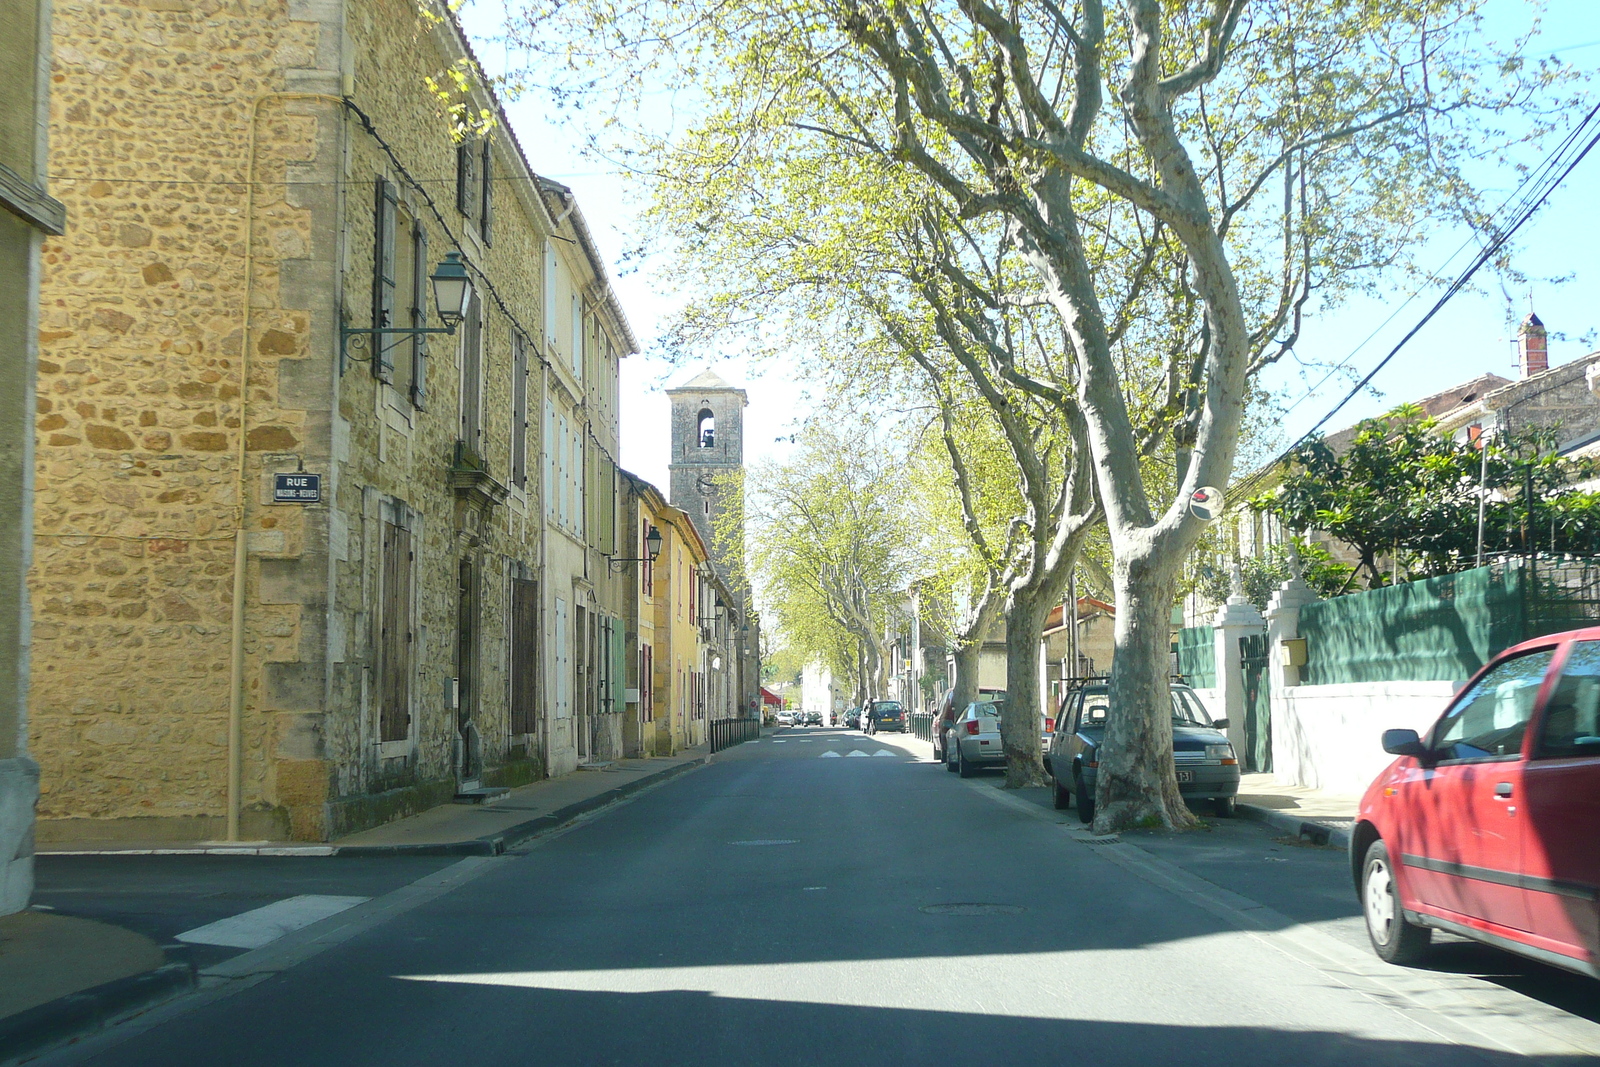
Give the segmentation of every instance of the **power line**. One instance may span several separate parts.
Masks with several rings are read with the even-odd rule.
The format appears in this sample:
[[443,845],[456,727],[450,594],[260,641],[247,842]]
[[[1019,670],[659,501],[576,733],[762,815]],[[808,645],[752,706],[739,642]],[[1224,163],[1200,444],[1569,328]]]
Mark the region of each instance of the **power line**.
[[1574,169],[1600,141],[1600,133],[1596,133],[1562,168],[1559,174],[1550,177],[1562,156],[1600,112],[1598,103],[1507,202],[1521,200],[1510,223],[1498,231],[1472,262],[1451,284],[1428,311],[1373,368],[1329,411],[1282,453],[1280,460],[1290,454],[1313,435],[1367,386],[1373,379],[1428,322],[1468,283],[1478,270],[1496,254],[1536,212]]

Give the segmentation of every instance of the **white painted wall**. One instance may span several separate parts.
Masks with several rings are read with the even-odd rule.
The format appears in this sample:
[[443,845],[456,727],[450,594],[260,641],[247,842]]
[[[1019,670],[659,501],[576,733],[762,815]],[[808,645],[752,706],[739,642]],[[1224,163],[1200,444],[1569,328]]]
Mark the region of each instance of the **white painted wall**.
[[[1337,794],[1359,795],[1394,758],[1381,749],[1381,734],[1388,728],[1410,728],[1424,734],[1440,716],[1456,689],[1451,681],[1388,681],[1314,686],[1291,686],[1272,693],[1272,772],[1280,782],[1314,788]],[[1208,709],[1214,708],[1202,690]]]
[[802,678],[801,709],[808,713],[814,711],[821,714],[825,725],[833,725],[834,706],[836,698],[831,670],[819,662],[815,661],[803,669]]

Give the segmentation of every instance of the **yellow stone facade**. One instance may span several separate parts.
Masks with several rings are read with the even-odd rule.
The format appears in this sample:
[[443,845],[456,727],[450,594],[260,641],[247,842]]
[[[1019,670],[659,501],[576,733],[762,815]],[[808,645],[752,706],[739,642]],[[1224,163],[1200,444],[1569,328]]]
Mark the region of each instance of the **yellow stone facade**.
[[[590,619],[617,619],[624,587],[602,560],[614,544],[617,360],[636,347],[568,192],[535,177],[502,116],[486,143],[468,137],[472,196],[457,197],[463,151],[425,80],[469,55],[453,19],[402,0],[100,0],[56,7],[51,167],[68,210],[67,235],[46,241],[39,335],[31,743],[42,766],[40,841],[194,840],[224,837],[232,805],[242,839],[322,839],[437,803],[464,785],[512,782],[576,764],[574,728],[551,709],[558,676],[572,661],[546,637],[554,590],[580,589]],[[408,340],[392,338],[394,369],[374,374],[371,342],[341,351],[340,326],[371,327],[379,219],[401,257],[424,250],[423,273],[448,250],[470,263],[481,306],[480,374],[470,376],[472,330],[431,337],[415,359]],[[583,418],[581,472],[591,516],[584,536],[553,571],[538,413],[556,387]],[[580,304],[565,332],[547,330],[546,275],[552,246]],[[274,504],[274,474],[320,473],[320,503]],[[590,667],[575,683],[620,695],[621,678],[579,655]],[[396,280],[392,324],[409,325],[403,299],[415,272]],[[243,530],[242,628],[233,620]],[[236,803],[230,804],[230,752],[237,752]]]

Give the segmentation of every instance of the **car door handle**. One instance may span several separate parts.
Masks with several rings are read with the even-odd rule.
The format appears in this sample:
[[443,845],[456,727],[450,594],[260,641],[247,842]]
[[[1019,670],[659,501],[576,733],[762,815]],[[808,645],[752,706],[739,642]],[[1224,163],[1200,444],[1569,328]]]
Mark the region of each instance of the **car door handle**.
[[1509,799],[1513,794],[1513,787],[1511,783],[1504,782],[1496,784],[1494,792],[1497,799]]

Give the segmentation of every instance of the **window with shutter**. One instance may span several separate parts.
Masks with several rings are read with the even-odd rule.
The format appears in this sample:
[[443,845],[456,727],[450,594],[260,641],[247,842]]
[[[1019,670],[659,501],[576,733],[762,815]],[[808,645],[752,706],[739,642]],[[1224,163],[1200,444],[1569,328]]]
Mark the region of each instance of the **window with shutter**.
[[469,300],[467,314],[460,330],[461,336],[460,429],[462,441],[482,458],[481,439],[482,341],[484,329],[482,304],[475,290]]
[[551,352],[555,346],[557,330],[557,259],[553,245],[546,240],[544,252],[544,305],[543,312],[546,349],[547,353]]
[[[428,239],[426,230],[419,219],[412,224],[411,325],[415,328],[427,327],[427,311],[430,282],[429,278]],[[410,354],[411,358],[410,398],[415,408],[424,409],[426,400],[426,358],[428,354],[426,335],[417,335],[412,338]]]
[[543,462],[544,476],[542,493],[544,506],[544,512],[547,518],[553,518],[555,514],[556,470],[556,445],[554,405],[547,398],[544,408],[543,435]]
[[580,296],[574,294],[571,298],[571,345],[569,355],[570,365],[575,376],[581,384],[583,377],[583,336],[581,302]]
[[[395,289],[397,192],[395,186],[381,176],[375,183],[373,280],[372,293],[372,327],[377,330],[394,326]],[[392,368],[390,353],[391,337],[381,333],[372,335],[369,346],[371,373],[385,381],[390,380]]]

